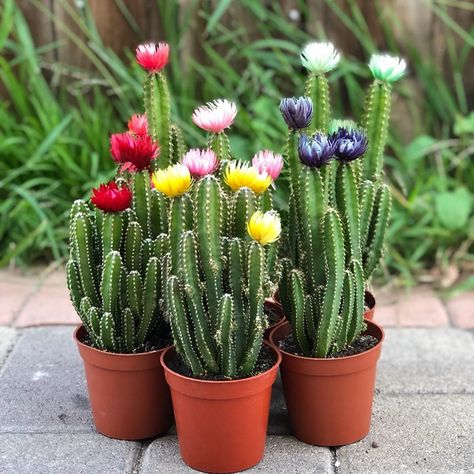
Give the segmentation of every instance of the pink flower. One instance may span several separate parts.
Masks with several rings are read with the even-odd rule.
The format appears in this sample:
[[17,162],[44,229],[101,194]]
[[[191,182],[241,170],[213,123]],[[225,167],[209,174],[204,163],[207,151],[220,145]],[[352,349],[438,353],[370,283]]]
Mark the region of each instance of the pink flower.
[[169,54],[169,44],[162,42],[157,44],[153,43],[147,43],[139,45],[136,50],[136,57],[138,64],[151,73],[157,73],[163,69],[168,62]]
[[208,148],[203,150],[199,149],[191,149],[184,155],[181,161],[183,165],[187,167],[189,171],[194,178],[198,178],[212,173],[218,168],[218,160],[215,152]]
[[110,139],[111,146],[110,150],[113,158],[117,163],[122,164],[121,171],[128,171],[133,172],[143,170],[149,168],[151,161],[158,157],[159,148],[149,135],[134,135],[128,131],[124,133],[113,134]]
[[274,182],[279,176],[283,166],[283,157],[279,154],[275,154],[271,151],[267,150],[264,150],[259,152],[253,157],[252,162],[252,166],[258,169],[260,173],[266,172],[270,176]]
[[219,133],[230,126],[233,122],[237,113],[237,107],[234,103],[224,99],[219,99],[208,103],[195,109],[192,118],[193,122],[200,128],[209,132]]
[[128,127],[129,131],[136,135],[147,135],[148,131],[148,123],[147,118],[145,114],[141,115],[137,114],[133,114],[131,118],[128,123]]

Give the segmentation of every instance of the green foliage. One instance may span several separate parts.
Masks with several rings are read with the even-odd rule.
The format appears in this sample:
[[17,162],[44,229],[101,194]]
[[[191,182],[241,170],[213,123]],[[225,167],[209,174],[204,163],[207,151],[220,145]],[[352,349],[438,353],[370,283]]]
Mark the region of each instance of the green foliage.
[[134,193],[132,209],[114,213],[104,213],[99,210],[93,211],[85,201],[75,201],[70,214],[70,254],[67,264],[67,280],[72,302],[86,329],[92,346],[107,351],[123,353],[141,352],[151,349],[156,338],[164,333],[166,324],[163,317],[164,299],[164,287],[166,280],[166,260],[164,256],[168,250],[168,238],[163,232],[167,227],[152,229],[149,224],[151,219],[151,207],[147,204],[159,198],[149,185],[141,188],[142,182],[149,183],[148,171],[143,171],[132,176]]
[[[0,82],[6,91],[0,109],[0,266],[63,258],[67,256],[67,217],[71,201],[78,197],[87,199],[89,190],[112,176],[113,170],[104,129],[111,132],[121,129],[132,113],[142,111],[142,71],[135,65],[131,54],[124,60],[103,44],[86,1],[83,9],[70,6],[64,9],[64,16],[55,18],[43,1],[31,0],[39,16],[54,20],[56,30],[64,34],[62,41],[35,48],[27,24],[14,0],[5,0],[0,7]],[[364,62],[379,45],[396,53],[401,46],[416,87],[407,82],[398,88],[397,103],[406,105],[389,126],[385,174],[394,198],[387,256],[383,269],[386,279],[398,274],[402,283],[413,284],[418,276],[435,265],[459,264],[472,258],[474,231],[469,224],[453,232],[442,223],[435,204],[436,195],[463,187],[473,193],[474,168],[469,166],[473,136],[471,105],[464,86],[468,78],[466,70],[474,45],[472,30],[463,29],[450,15],[451,9],[438,2],[426,5],[445,26],[442,32],[448,46],[447,64],[441,69],[409,39],[402,21],[386,2],[376,2],[380,12],[377,25],[368,25],[357,2],[325,0],[325,5],[338,20],[341,34],[353,39],[362,54],[361,59],[345,55],[337,71],[327,77],[333,90],[333,108],[336,116],[361,115],[365,102],[361,82],[370,76]],[[188,119],[197,103],[220,97],[232,98],[240,107],[230,142],[236,158],[249,159],[259,148],[282,150],[285,126],[275,107],[281,97],[303,89],[303,75],[294,72],[299,66],[298,51],[309,39],[326,39],[325,24],[315,20],[308,10],[308,2],[297,2],[300,21],[289,20],[280,3],[249,0],[238,2],[219,1],[217,8],[210,2],[181,2],[157,0],[163,25],[158,38],[170,42],[172,55],[167,73],[171,95],[175,97],[171,110],[172,121],[182,128],[191,146],[202,145],[204,141]],[[47,58],[68,40],[87,57],[93,67],[86,70],[51,61]],[[189,33],[201,21],[205,32],[198,46],[199,56],[191,60],[176,53],[185,51]],[[279,178],[274,205],[284,211],[288,206],[289,183],[286,174]],[[430,137],[432,145],[409,139],[401,132],[410,124],[410,136]],[[141,35],[132,12],[127,11],[131,29]],[[396,28],[404,43],[399,45],[392,34]],[[244,24],[240,19],[241,9],[251,18]],[[310,35],[303,30],[302,24],[318,32]],[[468,9],[465,2],[458,2],[457,10]],[[455,46],[457,38],[463,38],[463,45]],[[76,34],[79,29],[84,34],[85,40]]]

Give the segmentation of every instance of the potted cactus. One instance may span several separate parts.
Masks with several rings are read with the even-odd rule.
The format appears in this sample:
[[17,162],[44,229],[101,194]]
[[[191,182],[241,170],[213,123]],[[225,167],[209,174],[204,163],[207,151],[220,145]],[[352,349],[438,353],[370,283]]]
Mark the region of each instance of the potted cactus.
[[164,266],[169,247],[167,214],[165,198],[151,187],[150,172],[160,164],[166,166],[172,154],[171,144],[176,141],[177,132],[169,124],[169,101],[163,69],[168,60],[169,45],[162,43],[158,45],[141,45],[137,50],[137,60],[149,73],[145,83],[146,115],[133,115],[126,132],[112,135],[110,141],[112,158],[117,164],[117,175],[114,181],[93,190],[90,204],[80,199],[73,204],[70,216],[70,255],[67,265],[67,280],[72,302],[82,322],[74,334],[84,364],[95,425],[98,431],[110,437],[124,439],[141,439],[166,433],[173,421],[171,399],[160,362],[161,353],[172,343],[170,328],[164,316]]
[[[340,56],[330,43],[313,43],[304,49],[302,55],[303,63],[311,72],[307,88],[308,97],[281,101],[281,111],[290,129],[287,155],[290,167],[291,191],[289,210],[289,257],[282,260],[279,296],[288,322],[273,330],[269,339],[282,353],[281,371],[290,422],[295,435],[307,443],[326,446],[336,446],[356,442],[369,432],[376,367],[384,335],[382,329],[371,321],[364,321],[364,304],[366,283],[380,258],[390,209],[390,195],[388,187],[383,183],[380,164],[388,119],[386,77],[397,68],[399,77],[404,69],[397,58],[371,61],[372,70],[377,69],[377,81],[370,91],[364,129],[349,121],[331,121],[329,114],[329,90],[325,74],[337,64]],[[307,115],[311,104],[315,108],[311,125]]]
[[232,161],[224,129],[232,123],[237,109],[231,102],[220,100],[197,109],[192,117],[195,123],[211,133],[208,150],[189,150],[179,163],[155,172],[152,177],[153,186],[168,200],[170,253],[165,260],[167,268],[166,305],[175,345],[163,353],[162,362],[171,391],[181,454],[186,464],[198,470],[209,472],[236,472],[257,464],[263,456],[272,387],[280,361],[278,352],[262,340],[267,325],[264,304],[269,278],[268,267],[271,250],[280,233],[280,221],[276,213],[267,209],[269,188],[273,177],[267,172],[249,164]]

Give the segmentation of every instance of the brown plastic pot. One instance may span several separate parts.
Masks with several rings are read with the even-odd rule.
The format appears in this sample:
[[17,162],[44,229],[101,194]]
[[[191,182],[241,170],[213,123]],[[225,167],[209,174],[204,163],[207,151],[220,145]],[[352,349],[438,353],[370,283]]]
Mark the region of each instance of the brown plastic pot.
[[276,322],[271,325],[265,330],[264,337],[265,341],[269,341],[269,336],[272,330],[280,325],[287,320],[283,312],[283,309],[280,303],[276,302],[273,298],[267,298],[265,301],[265,310],[268,311],[270,310],[277,314],[278,314],[279,318]]
[[[300,440],[310,444],[321,446],[338,446],[353,443],[365,437],[369,433],[377,362],[380,355],[384,334],[383,330],[373,322],[367,321],[367,333],[377,338],[380,342],[370,350],[356,355],[339,358],[311,358],[298,356],[281,350],[282,360],[280,368],[290,423],[294,434]],[[288,322],[273,330],[270,336],[270,341],[275,347],[279,347],[279,342],[290,333],[291,328]]]
[[160,358],[165,349],[143,353],[133,354],[119,354],[102,351],[91,347],[83,343],[87,332],[81,324],[74,332],[74,337],[84,364],[89,395],[94,421],[97,431],[109,437],[126,440],[138,440],[164,434],[169,430],[173,420],[173,414],[169,389],[164,377],[164,373],[160,362]]
[[365,293],[365,305],[368,309],[364,312],[364,319],[371,321],[373,321],[375,311],[376,301],[373,295],[370,291],[366,290]]
[[220,381],[212,381],[196,379],[181,375],[168,368],[168,362],[177,355],[173,347],[168,349],[162,354],[161,361],[165,371],[166,380],[170,385],[179,444],[181,455],[185,463],[192,468],[205,472],[220,473],[236,472],[247,469],[259,463],[264,453],[272,385],[275,380],[282,357],[276,349],[268,345],[274,354],[276,362],[271,369],[256,376],[238,380]]

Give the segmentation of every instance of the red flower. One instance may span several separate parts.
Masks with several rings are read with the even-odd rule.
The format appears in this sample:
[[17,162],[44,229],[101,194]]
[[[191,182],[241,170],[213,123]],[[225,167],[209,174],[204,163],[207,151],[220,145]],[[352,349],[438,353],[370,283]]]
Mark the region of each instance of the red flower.
[[136,57],[138,64],[151,73],[157,73],[167,65],[169,56],[169,44],[161,42],[157,44],[153,43],[146,43],[138,46],[136,50]]
[[113,181],[107,184],[103,184],[93,190],[91,201],[97,208],[105,212],[119,212],[129,208],[132,198],[132,192],[124,185],[119,188],[116,183]]
[[159,148],[158,146],[149,135],[135,135],[130,132],[113,134],[110,139],[111,146],[110,150],[114,160],[118,163],[122,164],[121,171],[129,170],[131,172],[147,169],[150,165],[150,162],[158,156]]
[[141,115],[137,114],[133,114],[131,118],[128,123],[128,130],[136,135],[147,135],[148,131],[148,123],[147,118],[145,114]]

